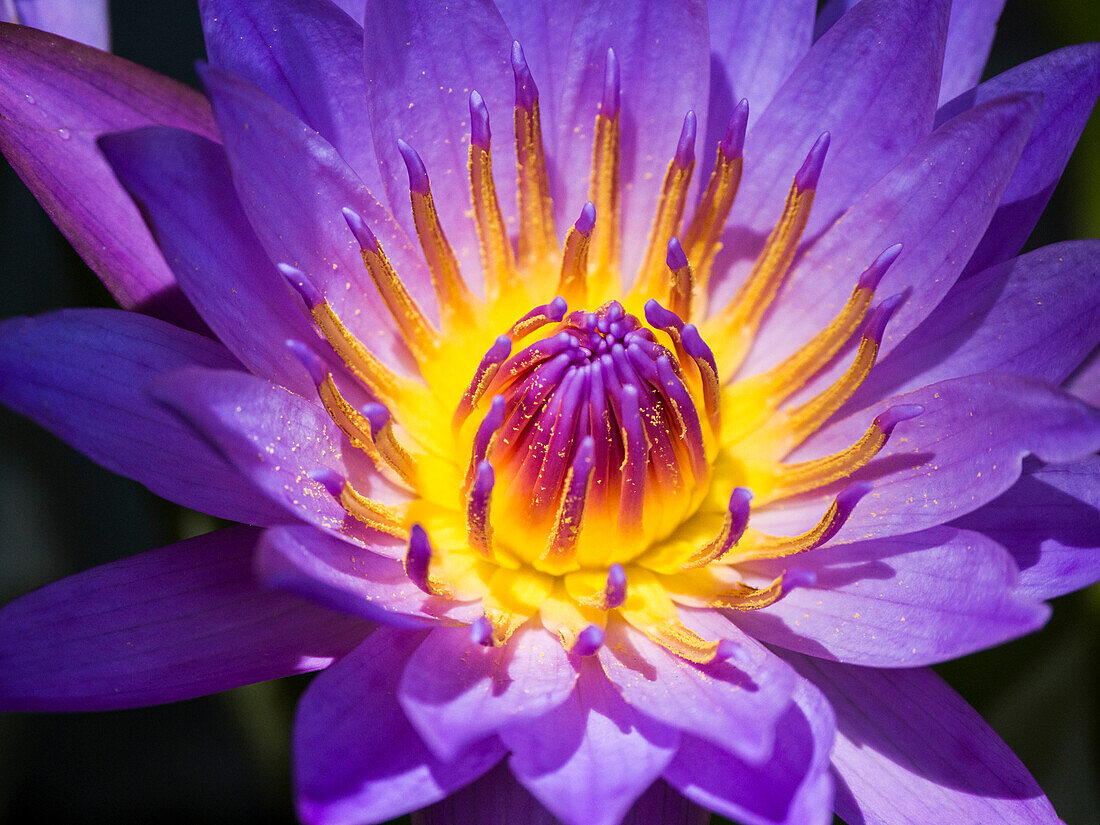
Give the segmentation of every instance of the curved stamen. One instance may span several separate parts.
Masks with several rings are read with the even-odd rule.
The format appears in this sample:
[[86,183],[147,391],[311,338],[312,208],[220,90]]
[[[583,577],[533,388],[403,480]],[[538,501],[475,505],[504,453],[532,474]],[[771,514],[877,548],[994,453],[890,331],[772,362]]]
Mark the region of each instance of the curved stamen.
[[668,300],[670,310],[681,318],[690,318],[692,310],[692,301],[694,290],[694,273],[682,248],[678,239],[674,237],[669,240],[667,247],[666,267],[671,276],[669,280],[669,296]]
[[478,463],[474,482],[467,496],[467,542],[483,556],[491,559],[493,555],[493,534],[490,516],[492,493],[495,483],[495,474],[491,463],[487,459]]
[[591,251],[593,283],[591,291],[598,295],[607,292],[610,285],[617,283],[620,259],[621,194],[620,179],[620,84],[618,60],[613,50],[608,49],[605,67],[603,96],[600,110],[596,118],[589,196],[600,218],[592,236]]
[[746,487],[737,487],[731,495],[721,530],[713,539],[701,547],[691,556],[679,565],[682,570],[689,570],[703,567],[722,558],[740,541],[748,525],[751,503],[754,494]]
[[474,376],[459,402],[452,420],[452,426],[457,429],[471,413],[482,397],[501,366],[507,359],[511,353],[512,341],[508,336],[498,336],[479,364]]
[[511,244],[507,235],[493,178],[490,146],[491,138],[488,109],[482,96],[475,90],[470,93],[469,103],[471,123],[471,140],[468,161],[472,203],[486,285],[487,299],[492,300],[518,281],[514,276],[515,266]]
[[548,260],[557,249],[553,213],[540,120],[538,91],[519,43],[513,42],[511,59],[515,80],[515,98],[514,124],[518,176],[519,234],[518,246],[520,263],[527,270],[534,268],[538,262]]
[[589,201],[583,207],[580,215],[569,232],[566,239],[557,291],[573,304],[583,304],[587,302],[587,276],[589,252],[591,237],[596,221],[596,213],[594,205]]

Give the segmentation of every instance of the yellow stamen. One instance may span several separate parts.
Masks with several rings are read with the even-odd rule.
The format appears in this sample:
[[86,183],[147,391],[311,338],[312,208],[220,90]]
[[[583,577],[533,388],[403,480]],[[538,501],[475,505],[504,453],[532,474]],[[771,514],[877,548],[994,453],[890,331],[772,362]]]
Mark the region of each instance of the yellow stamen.
[[511,246],[507,236],[492,174],[492,162],[489,150],[472,143],[469,150],[469,167],[472,201],[486,283],[486,293],[489,300],[493,300],[515,283],[515,263]]

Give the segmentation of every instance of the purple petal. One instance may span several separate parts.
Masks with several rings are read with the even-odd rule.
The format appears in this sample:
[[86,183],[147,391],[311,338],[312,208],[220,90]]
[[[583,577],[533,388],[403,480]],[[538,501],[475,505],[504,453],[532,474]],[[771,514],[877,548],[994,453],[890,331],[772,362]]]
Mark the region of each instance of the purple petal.
[[929,822],[994,822],[1009,825],[1055,825],[1059,820],[1026,768],[975,711],[930,670],[861,668],[784,653],[784,658],[822,690],[836,713],[838,730],[832,760],[838,783],[835,810],[845,821],[905,825],[924,825]]
[[293,3],[264,0],[257,2],[237,0],[203,0],[200,5],[207,52],[211,65],[249,81],[329,142],[372,192],[381,194],[382,188],[366,108],[366,94],[362,68],[362,26],[329,0],[297,0]]
[[710,159],[725,130],[736,105],[742,99],[748,99],[750,107],[749,124],[753,125],[810,47],[813,35],[815,3],[810,0],[757,0],[757,2],[713,3],[708,5],[711,58],[709,120],[704,160]]
[[[664,0],[642,3],[623,3],[612,0],[599,0],[579,7],[572,33],[558,129],[556,159],[558,173],[552,182],[558,225],[565,229],[588,198],[593,130],[602,94],[607,50],[612,47],[619,62],[623,102],[621,116],[622,237],[634,241],[622,244],[622,270],[628,283],[632,280],[646,248],[641,239],[647,238],[666,168],[675,151],[686,112],[706,113],[710,64],[706,9],[701,0]],[[698,125],[702,134],[707,134],[704,121]]]
[[432,751],[442,758],[452,758],[469,745],[520,719],[542,715],[566,700],[577,680],[577,671],[566,655],[559,639],[542,629],[518,629],[506,646],[487,648],[472,642],[467,628],[437,628],[412,656],[402,678],[399,699],[413,725]]
[[46,31],[106,51],[110,50],[110,29],[107,0],[12,0],[10,6],[6,3],[0,11],[0,19]]
[[618,622],[608,625],[606,643],[597,653],[607,675],[620,691],[624,700],[636,709],[660,722],[713,742],[747,760],[759,763],[770,758],[774,742],[775,724],[789,703],[796,679],[788,669],[765,649],[717,614],[711,616],[699,611],[681,611],[708,624],[704,638],[730,639],[748,654],[745,663],[727,661],[703,665],[693,665],[674,655],[623,623]]
[[252,578],[252,552],[260,531],[237,526],[143,553],[62,579],[12,602],[0,612],[0,705],[6,710],[104,710],[176,701],[323,667],[358,643],[371,627],[360,620],[341,616],[287,595],[259,587]]
[[287,518],[254,490],[235,469],[145,393],[147,384],[158,376],[186,366],[232,369],[236,363],[219,343],[151,318],[114,309],[66,310],[34,318],[15,318],[0,324],[0,398],[18,412],[28,416],[104,467],[136,480],[164,498],[223,518],[255,524],[279,523]]
[[1065,387],[1069,392],[1095,406],[1100,406],[1100,348],[1092,352],[1074,371],[1065,383]]
[[[884,450],[866,467],[851,477],[872,482],[874,490],[860,503],[832,541],[832,545],[913,532],[957,518],[994,499],[1014,484],[1019,475],[1022,460],[1030,451],[1044,461],[1061,463],[1078,460],[1100,448],[1100,412],[1059,390],[1035,379],[1001,374],[984,374],[946,381],[883,402],[883,407],[918,403],[925,410],[919,417],[899,423]],[[828,503],[828,496],[780,505],[754,516],[754,527],[780,536],[794,534],[818,520]],[[795,453],[796,459],[828,453],[855,443],[875,414],[869,408],[823,430]]]
[[175,281],[133,203],[119,185],[96,145],[97,138],[106,132],[158,124],[186,129],[216,139],[207,104],[196,92],[159,75],[98,50],[27,28],[0,23],[0,149],[71,243],[125,308],[136,308],[191,328],[201,329],[202,324],[175,286]]
[[978,83],[989,55],[1005,0],[969,0],[969,2],[952,3],[947,42],[944,57],[939,99],[941,104],[972,88]]
[[[889,323],[878,357],[883,357],[911,330],[924,319],[950,289],[984,231],[1024,146],[1037,108],[1037,98],[1017,96],[994,100],[954,118],[922,142],[835,224],[794,269],[743,370],[746,375],[767,367],[803,344],[830,322],[848,298],[860,272],[891,245],[901,242],[903,249],[878,286],[877,295],[905,294],[904,302]],[[832,381],[848,364],[844,357],[816,378],[805,391],[810,394]]]
[[1100,87],[1100,44],[1093,43],[1064,48],[1013,68],[943,106],[937,116],[937,122],[943,122],[967,108],[1004,94],[1037,92],[1044,96],[1032,134],[986,233],[963,273],[968,275],[1010,258],[1019,252],[1035,225],[1060,177],[1095,104]]
[[[997,543],[978,532],[942,527],[902,536],[811,551],[796,558],[798,567],[816,574],[815,584],[793,589],[769,608],[738,614],[737,624],[756,639],[810,655],[855,664],[880,667],[913,666],[935,663],[993,646],[1037,629],[1048,619],[1050,608],[1015,591],[1017,572],[1012,557]],[[761,563],[759,573],[775,576],[791,564]]]
[[[812,143],[826,130],[832,137],[829,157],[822,171],[805,237],[812,238],[837,219],[862,194],[907,155],[931,131],[936,105],[939,73],[946,34],[949,3],[938,0],[864,0],[821,38],[801,61],[747,137],[744,151],[745,171],[730,220],[738,228],[725,233],[727,256],[741,261],[716,287],[719,298],[728,298],[752,265],[746,258],[755,257],[782,209],[782,198]],[[861,270],[895,239],[855,266]]]
[[359,213],[380,240],[391,263],[428,313],[435,307],[426,268],[402,230],[325,139],[245,82],[208,67],[202,73],[221,131],[241,204],[270,260],[290,264],[303,271],[324,294],[343,321],[377,355],[393,365],[400,365],[404,350],[394,326],[366,272],[358,244],[341,211],[345,206]]
[[[150,391],[175,410],[222,453],[253,485],[293,516],[324,529],[362,542],[367,534],[365,526],[352,519],[325,485],[310,476],[320,470],[330,470],[342,479],[352,478],[359,493],[391,502],[395,494],[384,484],[367,459],[355,449],[343,450],[343,435],[322,406],[246,373],[196,368],[178,370],[154,382]],[[370,535],[373,544],[378,537]]]
[[502,210],[509,216],[515,205],[514,83],[510,60],[512,37],[491,0],[461,0],[444,4],[422,0],[368,0],[364,44],[366,81],[369,92],[367,103],[378,159],[391,210],[413,236],[406,171],[396,143],[401,138],[417,151],[425,163],[442,224],[467,281],[474,285],[480,283],[481,266],[478,240],[473,222],[465,216],[471,205],[468,175],[469,91],[476,88],[488,106],[492,126],[495,181]]
[[565,825],[617,825],[638,797],[653,783],[676,754],[680,733],[643,715],[624,702],[595,661],[590,658],[583,662],[576,688],[565,702],[536,719],[520,721],[501,730],[502,741],[513,752],[508,764],[518,780]]
[[1020,570],[1017,592],[1032,598],[1049,599],[1092,584],[1100,577],[1100,458],[1092,456],[1075,463],[1043,465],[1033,460],[1026,461],[1022,475],[1015,485],[992,502],[954,522],[956,526],[982,532],[1004,545],[1013,555]]
[[1100,255],[1100,241],[1070,241],[1038,249],[956,283],[935,311],[876,366],[844,409],[854,410],[889,395],[907,391],[938,381],[983,372],[1000,372],[1034,376],[1059,385],[1100,341],[1100,282],[1086,275]]
[[[480,603],[458,603],[427,595],[409,579],[400,561],[371,552],[310,528],[296,527],[275,528],[267,531],[257,551],[257,571],[266,584],[286,589],[332,608],[398,627],[431,627],[444,620],[470,622],[482,614]],[[391,547],[380,547],[381,554],[389,554]]]
[[481,775],[504,756],[504,749],[496,738],[482,740],[447,763],[434,757],[409,723],[395,698],[403,667],[423,638],[423,634],[380,627],[352,652],[315,678],[299,703],[294,735],[295,779],[299,817],[310,825],[345,825],[384,821],[435,802]]
[[770,759],[762,764],[747,763],[731,753],[711,743],[693,736],[685,736],[676,758],[665,772],[666,779],[690,799],[747,825],[826,825],[832,821],[833,784],[829,775],[829,757],[835,734],[835,718],[827,701],[809,682],[799,678],[792,703],[777,723],[775,750]]
[[259,244],[239,204],[222,147],[192,133],[157,127],[104,137],[100,144],[123,184],[136,200],[177,277],[181,288],[212,330],[253,373],[306,396],[316,389],[308,374],[283,343],[288,339],[312,341],[317,335],[283,279]]

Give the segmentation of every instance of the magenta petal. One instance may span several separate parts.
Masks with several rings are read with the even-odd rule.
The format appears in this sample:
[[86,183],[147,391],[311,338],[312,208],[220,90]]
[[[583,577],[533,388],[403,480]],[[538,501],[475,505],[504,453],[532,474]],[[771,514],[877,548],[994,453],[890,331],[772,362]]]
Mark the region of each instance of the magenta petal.
[[399,698],[410,720],[432,751],[441,758],[452,758],[471,744],[518,720],[542,715],[566,700],[577,680],[577,672],[557,638],[542,628],[519,629],[505,647],[484,647],[472,641],[468,628],[437,628],[412,656],[401,681]]
[[941,122],[970,107],[998,96],[1014,93],[1042,93],[1043,100],[1033,131],[983,240],[968,263],[964,274],[974,273],[1017,254],[1030,234],[1050,197],[1093,109],[1100,87],[1100,44],[1093,43],[1068,47],[1040,57],[1009,70],[943,106],[936,118]]
[[[266,532],[257,552],[257,571],[267,585],[283,588],[330,607],[398,627],[431,627],[444,620],[470,622],[482,614],[480,603],[459,603],[427,595],[409,579],[400,561],[371,552],[308,527],[272,528]],[[386,537],[391,545],[397,545],[404,551],[404,542]],[[381,552],[388,553],[392,547],[383,547]]]
[[[244,78],[328,140],[372,192],[383,192],[366,109],[366,95],[362,69],[362,26],[329,0],[298,0],[294,2],[223,0],[203,0],[200,5],[207,52],[211,66]],[[357,3],[361,15],[363,3]]]
[[984,372],[1002,372],[1033,376],[1060,385],[1100,342],[1100,281],[1085,275],[1100,256],[1100,240],[1067,241],[1039,249],[957,282],[933,313],[877,365],[846,406],[847,411],[857,409],[889,395],[907,391],[941,380]]
[[792,564],[816,574],[815,584],[793,589],[767,609],[738,614],[737,624],[760,641],[822,658],[876,667],[919,666],[943,661],[986,648],[1035,630],[1049,618],[1049,607],[1016,592],[1017,569],[1008,551],[979,532],[941,527],[907,535],[822,549],[788,559],[759,565],[759,572],[766,576],[779,575]]
[[[789,277],[770,320],[765,324],[743,369],[746,375],[766,368],[799,347],[830,322],[848,298],[862,271],[888,247],[900,242],[903,249],[876,289],[879,295],[905,294],[904,300],[887,327],[879,355],[881,359],[940,302],[957,277],[985,230],[1024,147],[1038,107],[1038,97],[1010,96],[986,103],[954,118],[924,140],[815,243]],[[830,382],[848,363],[842,358],[834,367],[823,371],[807,389],[808,393]]]
[[941,81],[939,100],[941,104],[954,98],[977,84],[987,61],[1005,0],[968,0],[968,2],[952,3]]
[[760,762],[769,759],[774,742],[775,723],[789,703],[796,679],[793,673],[765,649],[716,613],[709,617],[702,611],[682,611],[710,623],[707,629],[692,627],[707,638],[730,639],[745,651],[747,657],[744,663],[723,662],[701,665],[688,664],[622,622],[608,625],[607,642],[598,654],[608,676],[620,691],[625,701],[639,711],[665,724],[711,741],[749,761]]
[[[898,424],[888,444],[872,462],[852,478],[870,481],[874,487],[833,539],[832,544],[903,534],[934,526],[959,517],[996,498],[1016,482],[1023,458],[1030,452],[1045,461],[1058,463],[1078,460],[1100,448],[1100,412],[1064,392],[1033,378],[1000,374],[983,374],[941,382],[882,402],[881,407],[918,403],[924,410],[920,416]],[[830,499],[826,497],[786,504],[755,516],[754,527],[774,534],[792,535],[817,521]],[[877,405],[822,430],[794,454],[797,459],[830,453],[854,443],[872,420]]]
[[685,736],[677,756],[665,772],[665,778],[690,799],[747,825],[825,825],[832,822],[833,784],[829,775],[829,758],[835,736],[835,717],[828,703],[818,690],[804,679],[799,679],[792,703],[777,723],[775,750],[770,759],[762,764],[751,764],[711,743],[693,736]]
[[207,103],[194,91],[155,73],[98,50],[31,29],[0,23],[0,149],[71,243],[124,307],[137,309],[192,328],[202,327],[194,312],[175,288],[175,280],[132,202],[119,185],[95,143],[106,132],[159,124],[181,128],[216,138]]
[[353,477],[357,490],[369,496],[393,495],[364,456],[354,449],[342,450],[343,435],[321,406],[259,378],[244,373],[192,368],[171,373],[154,383],[152,391],[208,439],[256,487],[292,515],[315,526],[362,541],[367,529],[352,519],[323,483],[310,477],[317,470],[330,470],[342,479]]
[[138,481],[158,495],[186,506],[224,518],[255,524],[275,524],[287,518],[254,490],[234,468],[146,393],[147,384],[160,375],[191,365],[232,370],[236,362],[222,346],[206,338],[148,317],[116,310],[64,310],[35,318],[15,318],[0,324],[0,398],[18,412],[28,416],[104,467]]
[[261,531],[237,526],[164,547],[67,577],[14,601],[0,610],[0,706],[5,710],[105,710],[176,701],[255,682],[322,668],[358,643],[371,627],[359,620],[332,613],[291,596],[259,587],[252,578],[252,550]]
[[412,242],[322,135],[318,134],[246,82],[208,66],[202,73],[220,127],[241,204],[270,260],[290,264],[304,272],[325,296],[350,329],[381,358],[399,367],[405,351],[392,321],[365,269],[358,243],[341,211],[345,207],[356,211],[372,229],[397,272],[428,313],[435,305],[425,264],[412,249]]
[[983,507],[954,522],[956,526],[985,533],[1005,546],[1013,555],[1020,570],[1017,592],[1033,598],[1049,599],[1092,584],[1100,578],[1100,458],[1091,456],[1075,463],[1043,465],[1033,460],[1026,460],[1021,478],[1006,492]]
[[805,677],[821,689],[836,712],[838,730],[832,760],[838,781],[836,811],[845,821],[905,825],[925,825],[930,822],[1003,823],[1007,825],[1056,825],[1060,820],[1026,768],[981,717],[931,670],[858,668],[785,653],[784,657]]
[[509,56],[513,39],[491,0],[457,0],[447,3],[424,0],[368,0],[366,14],[364,64],[368,94],[367,105],[382,176],[392,211],[412,233],[407,175],[396,141],[402,139],[420,154],[425,164],[442,224],[468,283],[479,284],[481,269],[478,240],[473,223],[465,216],[471,205],[467,170],[469,137],[469,91],[478,90],[488,107],[492,127],[495,180],[501,206],[507,216],[514,208],[516,187],[513,115],[514,83]]
[[565,825],[617,825],[638,797],[655,781],[674,756],[680,739],[679,731],[654,721],[625,704],[594,659],[583,660],[576,688],[565,702],[536,719],[520,721],[501,730],[501,739],[512,753],[508,764],[518,780]]
[[[727,255],[743,259],[755,256],[781,212],[783,196],[811,146],[824,131],[831,134],[829,154],[822,171],[805,237],[812,238],[831,224],[874,183],[906,156],[932,129],[938,90],[937,80],[947,31],[948,3],[943,0],[863,0],[811,48],[748,135],[744,149],[745,171],[730,219],[737,228],[726,232]],[[728,298],[752,264],[744,259],[716,287],[719,298]],[[896,238],[856,265],[860,271]]]
[[[624,3],[613,0],[600,0],[580,6],[572,32],[558,128],[555,164],[559,171],[552,183],[558,227],[565,229],[588,198],[593,130],[602,96],[607,49],[613,48],[620,67],[622,98],[621,117],[622,232],[624,238],[644,239],[648,234],[667,164],[673,157],[686,113],[691,109],[700,117],[699,131],[705,135],[710,59],[706,7],[700,0],[657,0],[641,3]],[[628,284],[633,279],[645,250],[644,243],[636,242],[622,246],[622,271]]]
[[504,749],[495,737],[476,743],[449,762],[442,762],[431,753],[409,723],[395,698],[404,665],[424,637],[420,634],[380,627],[353,651],[314,679],[299,703],[294,734],[295,776],[298,814],[309,825],[357,825],[364,822],[380,822],[433,803],[486,772],[504,756]]
[[107,0],[13,0],[0,9],[0,20],[16,23],[52,33],[106,51],[110,50],[110,29]]
[[121,181],[142,208],[143,214],[178,278],[179,284],[210,328],[253,373],[302,394],[312,395],[315,389],[308,373],[286,347],[285,340],[314,341],[317,334],[282,276],[260,246],[240,206],[221,147],[197,135],[180,130],[152,127],[102,138],[101,145]]

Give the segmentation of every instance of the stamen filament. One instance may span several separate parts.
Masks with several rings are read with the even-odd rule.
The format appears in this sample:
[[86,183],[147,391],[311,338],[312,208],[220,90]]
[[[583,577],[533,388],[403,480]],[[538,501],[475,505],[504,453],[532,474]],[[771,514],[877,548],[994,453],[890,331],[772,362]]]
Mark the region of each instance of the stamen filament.
[[589,251],[592,233],[596,222],[596,213],[594,205],[590,202],[586,202],[577,220],[570,229],[566,238],[557,292],[563,296],[565,300],[575,305],[587,304]]
[[482,460],[477,467],[475,478],[467,496],[467,540],[471,547],[487,559],[493,559],[493,532],[490,517],[490,508],[493,488],[495,484],[495,477],[492,465],[488,460]]
[[603,97],[600,110],[596,118],[589,197],[600,217],[592,236],[590,256],[590,294],[602,295],[618,283],[620,264],[621,193],[620,182],[620,87],[618,59],[609,47],[606,60]]
[[731,495],[721,530],[713,539],[702,546],[692,555],[680,564],[680,568],[685,571],[703,567],[721,558],[731,550],[743,536],[749,522],[750,504],[754,494],[745,487],[737,487]]
[[511,244],[507,236],[492,173],[492,163],[490,146],[491,136],[488,111],[484,99],[477,91],[471,91],[469,101],[471,124],[471,141],[469,151],[469,170],[472,202],[486,285],[487,299],[491,301],[518,282],[514,279],[515,265]]
[[541,131],[538,91],[519,43],[513,42],[511,58],[515,81],[516,102],[514,116],[518,180],[519,232],[519,258],[521,266],[528,271],[558,251],[544,147]]

